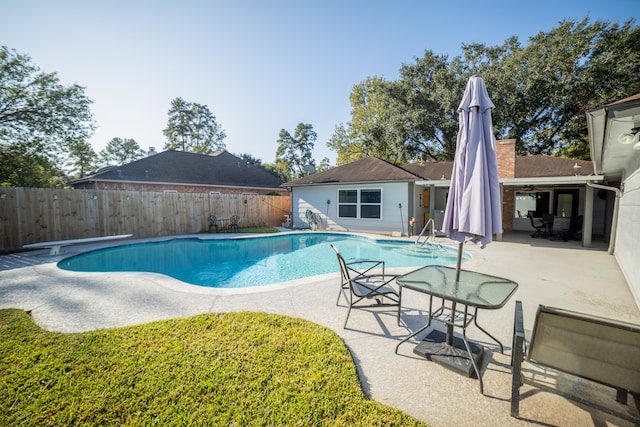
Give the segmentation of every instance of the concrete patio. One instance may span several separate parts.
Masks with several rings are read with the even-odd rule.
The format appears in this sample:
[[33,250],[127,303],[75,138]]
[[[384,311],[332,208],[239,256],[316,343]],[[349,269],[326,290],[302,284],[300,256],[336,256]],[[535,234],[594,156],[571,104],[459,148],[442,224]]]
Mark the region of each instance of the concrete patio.
[[[403,326],[397,326],[395,309],[353,310],[346,330],[342,328],[346,311],[343,300],[340,306],[335,305],[339,287],[336,261],[336,273],[267,287],[236,290],[214,289],[188,285],[162,275],[142,273],[78,273],[59,270],[54,263],[67,255],[108,245],[98,244],[68,247],[58,256],[50,256],[46,250],[0,256],[0,308],[20,308],[29,311],[39,326],[51,331],[74,332],[136,324],[176,317],[183,317],[211,311],[262,311],[304,318],[332,329],[340,336],[353,354],[365,393],[372,399],[400,409],[433,426],[522,425],[534,424],[560,426],[628,426],[632,424],[595,410],[581,406],[559,396],[524,386],[519,420],[509,416],[511,378],[509,365],[514,304],[517,299],[523,301],[526,328],[532,328],[536,308],[540,304],[550,305],[640,324],[640,313],[613,256],[608,255],[604,243],[586,250],[576,241],[565,242],[531,238],[528,234],[513,233],[481,250],[475,245],[465,245],[465,250],[474,256],[462,268],[508,278],[520,283],[515,296],[501,310],[480,312],[480,323],[505,345],[505,354],[500,354],[498,346],[473,326],[469,331],[469,337],[487,349],[483,365],[484,395],[480,394],[477,380],[462,376],[414,354],[415,340],[404,344],[397,356],[393,350],[401,339],[423,324],[428,303],[427,297],[410,291],[403,293]],[[615,405],[615,391],[596,388],[589,391]],[[401,274],[412,269],[396,269]],[[447,240],[439,239],[438,243],[448,244]]]

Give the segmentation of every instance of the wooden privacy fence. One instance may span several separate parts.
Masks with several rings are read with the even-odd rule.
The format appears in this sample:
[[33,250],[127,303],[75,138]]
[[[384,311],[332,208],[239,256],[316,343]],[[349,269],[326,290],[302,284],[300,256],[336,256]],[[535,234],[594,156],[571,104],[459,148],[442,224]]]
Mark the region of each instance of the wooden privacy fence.
[[213,213],[219,218],[228,218],[234,214],[240,216],[239,227],[282,225],[285,214],[290,214],[291,206],[290,196],[190,193],[174,193],[98,190],[69,190],[61,189],[0,187],[0,250],[20,250],[24,244],[122,234],[131,234],[136,238],[208,232],[208,216]]

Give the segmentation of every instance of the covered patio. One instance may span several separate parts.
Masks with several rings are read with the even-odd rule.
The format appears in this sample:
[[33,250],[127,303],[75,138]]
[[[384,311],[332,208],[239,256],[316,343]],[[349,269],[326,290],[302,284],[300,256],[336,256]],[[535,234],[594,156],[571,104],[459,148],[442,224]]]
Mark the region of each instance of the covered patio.
[[[590,247],[593,240],[609,239],[615,231],[612,227],[613,210],[615,198],[614,193],[599,190],[598,186],[604,181],[606,177],[594,173],[593,165],[590,161],[568,159],[543,155],[533,156],[515,156],[515,139],[497,141],[496,146],[503,211],[503,228],[505,232],[531,232],[535,231],[527,214],[531,212],[537,218],[547,215],[557,218],[566,218],[576,230],[572,238],[579,239],[584,247]],[[451,162],[438,162],[436,163],[412,164],[404,167],[426,179],[416,180],[413,204],[417,222],[416,229],[418,233],[429,218],[433,218],[436,230],[440,231],[450,185]]]

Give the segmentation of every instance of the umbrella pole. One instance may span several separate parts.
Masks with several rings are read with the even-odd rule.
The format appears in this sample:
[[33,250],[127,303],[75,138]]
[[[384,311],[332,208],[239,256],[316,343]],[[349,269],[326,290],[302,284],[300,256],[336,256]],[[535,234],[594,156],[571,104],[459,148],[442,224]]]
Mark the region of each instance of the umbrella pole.
[[[447,325],[446,344],[452,347],[453,343],[454,328],[453,324],[455,320],[456,307],[456,303],[452,301],[451,314],[451,323]],[[456,285],[458,284],[460,277],[461,266],[461,262],[463,250],[463,242],[459,243],[457,263],[456,266]]]
[[459,282],[460,276],[461,266],[461,262],[463,251],[463,244],[462,241],[459,245],[458,252],[456,270],[456,283]]

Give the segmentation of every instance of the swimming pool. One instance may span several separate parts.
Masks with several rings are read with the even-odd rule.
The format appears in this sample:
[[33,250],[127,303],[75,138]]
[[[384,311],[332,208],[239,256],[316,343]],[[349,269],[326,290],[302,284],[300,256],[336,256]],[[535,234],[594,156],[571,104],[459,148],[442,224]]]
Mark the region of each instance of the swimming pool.
[[457,251],[443,246],[428,244],[417,248],[413,242],[394,240],[379,240],[357,235],[313,232],[309,233],[291,233],[265,236],[216,239],[180,238],[161,242],[139,243],[92,251],[62,260],[57,264],[60,269],[82,272],[128,272],[135,271],[160,273],[190,284],[218,288],[238,288],[267,285],[339,271],[337,259],[329,244],[333,243],[347,261],[355,259],[384,259],[387,268],[421,266],[432,264],[443,265],[456,263]]

